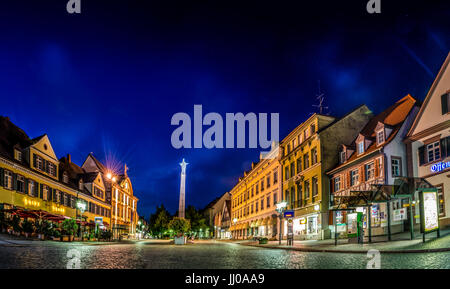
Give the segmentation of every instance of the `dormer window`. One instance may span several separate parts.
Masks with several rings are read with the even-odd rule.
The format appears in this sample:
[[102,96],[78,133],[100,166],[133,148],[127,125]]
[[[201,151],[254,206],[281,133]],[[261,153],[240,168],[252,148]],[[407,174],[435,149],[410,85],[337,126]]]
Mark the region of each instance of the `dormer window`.
[[64,172],[63,175],[63,182],[67,184],[69,182],[69,178],[67,172]]
[[385,142],[385,135],[384,130],[380,130],[382,131],[378,131],[377,134],[377,144],[379,145]]
[[341,164],[345,162],[346,160],[346,153],[345,151],[341,151],[339,154],[339,160]]
[[364,141],[362,141],[357,144],[358,154],[360,154],[364,153]]

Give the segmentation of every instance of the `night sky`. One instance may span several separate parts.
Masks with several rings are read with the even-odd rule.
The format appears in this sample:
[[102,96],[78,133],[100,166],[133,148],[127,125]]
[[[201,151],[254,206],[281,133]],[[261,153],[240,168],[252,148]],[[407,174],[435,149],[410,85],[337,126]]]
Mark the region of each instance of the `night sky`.
[[187,169],[186,203],[201,207],[232,188],[240,175],[259,159],[259,149],[173,149],[169,139],[175,127],[170,125],[172,114],[184,111],[192,116],[194,104],[202,104],[204,113],[269,112],[280,112],[280,138],[314,113],[319,79],[331,115],[340,117],[363,102],[377,113],[409,93],[421,101],[450,49],[450,7],[438,1],[426,1],[435,5],[413,4],[409,1],[382,1],[382,13],[377,15],[368,14],[365,9],[367,1],[313,1],[315,6],[308,6],[301,1],[208,1],[186,0],[180,1],[82,0],[82,14],[72,16],[66,12],[66,0],[19,1],[10,0],[0,3],[0,115],[8,116],[32,138],[47,132],[58,158],[70,153],[74,162],[80,166],[90,151],[100,159],[128,165],[135,194],[139,199],[139,214],[147,216],[162,202],[174,214],[178,204],[180,162],[183,157],[190,163]]

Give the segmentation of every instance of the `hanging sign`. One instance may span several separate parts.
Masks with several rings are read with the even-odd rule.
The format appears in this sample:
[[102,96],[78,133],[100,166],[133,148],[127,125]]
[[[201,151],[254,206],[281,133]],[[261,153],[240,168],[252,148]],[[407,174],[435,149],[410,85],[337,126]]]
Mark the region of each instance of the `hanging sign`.
[[446,161],[448,162],[440,162],[432,165],[430,169],[433,172],[439,172],[445,169],[450,167],[450,161]]

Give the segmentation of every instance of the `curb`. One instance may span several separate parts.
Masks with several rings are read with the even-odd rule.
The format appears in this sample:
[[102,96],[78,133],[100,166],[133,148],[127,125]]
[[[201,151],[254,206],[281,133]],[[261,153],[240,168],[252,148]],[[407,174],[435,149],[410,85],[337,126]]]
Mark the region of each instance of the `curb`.
[[[362,254],[366,254],[369,249],[367,250],[339,250],[325,249],[303,248],[298,248],[294,247],[290,248],[286,247],[268,246],[264,246],[253,244],[239,244],[245,246],[262,248],[273,249],[277,249],[297,251],[306,252],[311,252],[334,253],[341,253]],[[422,249],[400,250],[379,250],[380,253],[386,254],[409,253],[429,253],[446,252],[450,251],[450,248],[437,248],[435,249]]]

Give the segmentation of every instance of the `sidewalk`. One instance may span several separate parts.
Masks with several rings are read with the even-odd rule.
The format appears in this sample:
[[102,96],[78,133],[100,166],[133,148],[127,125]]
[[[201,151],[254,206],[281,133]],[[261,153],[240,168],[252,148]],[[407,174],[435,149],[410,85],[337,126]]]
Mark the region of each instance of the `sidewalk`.
[[436,239],[436,233],[427,234],[425,244],[422,240],[422,234],[416,233],[415,240],[408,240],[409,232],[398,234],[392,236],[392,241],[387,241],[387,236],[372,238],[372,243],[367,243],[367,237],[364,244],[349,244],[347,239],[338,239],[338,243],[336,246],[334,239],[320,240],[316,240],[294,241],[294,246],[286,246],[287,240],[282,240],[281,246],[278,241],[271,241],[267,244],[261,245],[254,241],[236,241],[237,244],[274,249],[281,249],[308,252],[321,252],[344,253],[367,253],[368,250],[375,249],[383,253],[416,253],[441,252],[450,251],[450,228],[441,229],[440,238]]

